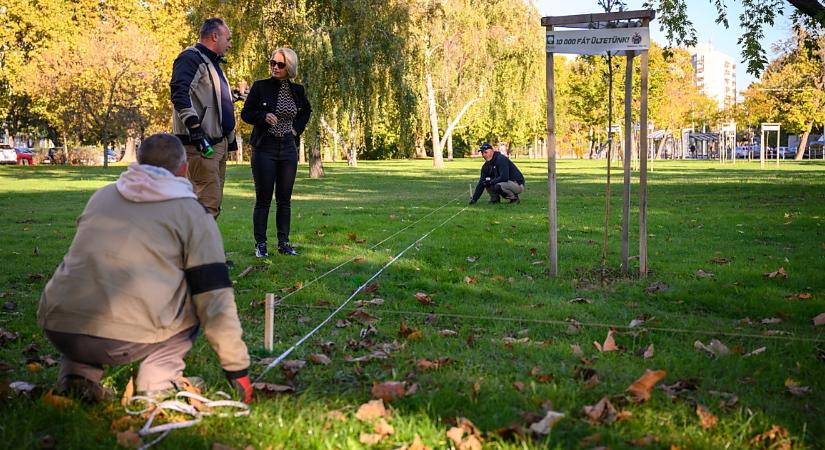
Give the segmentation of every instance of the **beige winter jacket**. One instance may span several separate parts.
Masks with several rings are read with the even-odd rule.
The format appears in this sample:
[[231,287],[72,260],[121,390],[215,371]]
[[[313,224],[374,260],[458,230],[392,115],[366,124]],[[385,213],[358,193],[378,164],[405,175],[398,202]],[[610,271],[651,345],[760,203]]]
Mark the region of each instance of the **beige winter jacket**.
[[215,221],[197,200],[188,181],[156,167],[132,164],[116,184],[105,186],[92,196],[78,220],[77,232],[69,250],[42,294],[38,312],[38,324],[47,330],[88,335],[139,343],[157,343],[199,323],[208,341],[218,355],[222,368],[230,372],[245,370],[250,363],[236,308],[234,294],[226,266],[222,239]]

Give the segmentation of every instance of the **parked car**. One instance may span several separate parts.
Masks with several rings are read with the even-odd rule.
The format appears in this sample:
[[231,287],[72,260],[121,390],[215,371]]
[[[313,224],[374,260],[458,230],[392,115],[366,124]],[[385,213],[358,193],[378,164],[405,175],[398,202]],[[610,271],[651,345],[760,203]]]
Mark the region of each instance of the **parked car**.
[[23,147],[15,147],[16,157],[16,163],[19,165],[33,165],[33,153],[30,149]]
[[17,156],[15,151],[10,144],[4,144],[0,143],[0,164],[17,164]]

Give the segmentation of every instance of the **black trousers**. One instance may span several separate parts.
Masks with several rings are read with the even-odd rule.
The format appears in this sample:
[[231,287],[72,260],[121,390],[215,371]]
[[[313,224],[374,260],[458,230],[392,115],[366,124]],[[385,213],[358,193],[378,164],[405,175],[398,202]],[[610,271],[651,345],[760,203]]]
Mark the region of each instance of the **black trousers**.
[[277,229],[278,242],[289,242],[289,237],[291,217],[291,198],[293,187],[297,172],[298,158],[296,145],[293,137],[289,136],[283,138],[269,139],[267,147],[253,148],[251,160],[252,173],[255,185],[256,199],[253,214],[253,232],[256,243],[266,242],[268,217],[274,191],[276,203],[275,221]]

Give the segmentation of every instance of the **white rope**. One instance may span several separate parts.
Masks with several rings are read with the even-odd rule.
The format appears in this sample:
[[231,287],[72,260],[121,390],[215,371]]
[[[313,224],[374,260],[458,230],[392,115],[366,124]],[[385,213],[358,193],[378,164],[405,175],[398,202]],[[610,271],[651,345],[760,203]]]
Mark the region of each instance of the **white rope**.
[[333,318],[339,312],[358,294],[373,280],[379,276],[382,272],[400,258],[404,253],[430,235],[431,233],[444,225],[467,209],[467,205],[460,210],[432,229],[423,235],[399,253],[368,279],[353,292],[345,301],[317,326],[275,359],[268,365],[256,379],[255,382],[259,382],[267,372],[278,364],[299,346],[313,335]]
[[[449,204],[453,202],[463,194],[459,194],[459,195],[451,199],[438,208],[433,210],[416,221],[401,229],[372,246],[367,248],[367,250],[372,250],[406,230],[414,226],[433,214],[447,206]],[[280,299],[281,302],[305,288],[318,281],[342,267],[358,258],[358,256],[355,256],[350,259],[338,265],[312,280],[304,284],[300,287],[290,292]]]
[[[185,428],[201,423],[204,416],[229,417],[238,417],[250,415],[250,406],[240,401],[229,400],[230,396],[221,391],[216,394],[225,398],[220,400],[211,400],[203,396],[191,392],[181,391],[176,394],[175,398],[171,400],[159,401],[155,398],[144,396],[132,396],[125,406],[126,414],[137,416],[150,412],[148,419],[138,433],[141,438],[154,434],[161,433],[158,437],[142,446],[140,450],[147,449],[166,437],[171,430]],[[155,419],[162,411],[175,411],[190,416],[189,420],[153,426]],[[181,400],[188,398],[200,402],[208,409],[204,411],[200,411],[194,406]],[[210,410],[213,408],[234,408],[238,411],[230,412],[215,412]],[[132,405],[137,402],[142,402],[146,405],[141,409],[133,409]]]

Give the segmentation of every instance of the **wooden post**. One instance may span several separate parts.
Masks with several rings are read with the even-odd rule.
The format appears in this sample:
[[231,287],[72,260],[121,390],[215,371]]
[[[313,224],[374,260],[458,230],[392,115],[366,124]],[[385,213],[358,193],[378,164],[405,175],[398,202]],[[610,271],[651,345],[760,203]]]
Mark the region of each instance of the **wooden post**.
[[265,326],[264,347],[266,351],[273,351],[274,323],[274,294],[268,292],[265,297]]
[[[648,50],[641,51],[641,63],[640,86],[641,95],[640,108],[640,164],[639,187],[640,192],[639,209],[639,252],[640,276],[645,277],[648,271],[647,250],[647,165],[648,141]],[[643,23],[644,28],[648,26],[649,20],[644,18]]]
[[625,99],[625,144],[623,161],[624,175],[622,221],[622,253],[621,274],[627,275],[629,264],[629,221],[631,178],[632,128],[632,88],[633,60],[636,53],[628,52],[626,56]]
[[[548,255],[549,273],[552,278],[558,276],[557,217],[556,163],[555,97],[553,53],[547,52],[546,57],[546,81],[547,103],[547,134],[548,194],[548,219],[549,225],[548,248]],[[552,31],[554,27],[548,26],[546,31]]]

